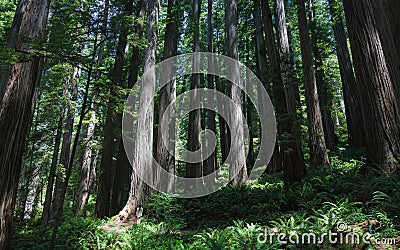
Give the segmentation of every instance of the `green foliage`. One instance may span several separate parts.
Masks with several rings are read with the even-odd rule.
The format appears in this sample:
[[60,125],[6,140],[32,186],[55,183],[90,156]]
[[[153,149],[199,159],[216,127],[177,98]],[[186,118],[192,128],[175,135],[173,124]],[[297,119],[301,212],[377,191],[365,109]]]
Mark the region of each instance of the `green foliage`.
[[[338,223],[344,223],[360,235],[368,231],[376,238],[396,238],[400,232],[400,222],[398,212],[400,208],[400,176],[395,174],[390,176],[363,176],[357,173],[364,162],[350,158],[356,158],[358,153],[342,152],[340,156],[331,159],[332,165],[309,169],[308,174],[303,182],[294,184],[286,189],[281,180],[281,174],[264,175],[258,180],[242,186],[228,186],[215,193],[203,198],[184,200],[172,196],[153,194],[145,208],[145,216],[140,224],[135,224],[124,232],[107,232],[98,227],[106,221],[80,218],[67,218],[61,226],[56,245],[75,249],[278,249],[282,248],[291,249],[315,249],[308,245],[283,245],[276,241],[264,245],[257,241],[258,235],[266,230],[273,230],[289,234],[295,232],[299,234],[312,232],[318,234],[337,230]],[[42,234],[33,223],[19,227],[13,241],[17,249],[46,249],[51,231],[47,228]],[[366,228],[361,225],[369,221],[379,221],[379,226]],[[328,249],[332,247],[326,240],[320,247]],[[349,249],[350,246],[343,245],[341,249]]]

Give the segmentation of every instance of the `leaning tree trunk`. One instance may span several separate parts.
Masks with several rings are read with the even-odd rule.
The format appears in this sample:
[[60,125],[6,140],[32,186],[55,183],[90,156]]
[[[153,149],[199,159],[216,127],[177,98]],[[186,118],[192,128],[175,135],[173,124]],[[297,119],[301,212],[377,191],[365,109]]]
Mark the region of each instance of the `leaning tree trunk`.
[[291,117],[288,113],[283,81],[281,73],[280,63],[273,31],[272,15],[270,11],[268,0],[261,3],[262,8],[268,55],[270,63],[270,72],[272,79],[275,99],[277,106],[276,108],[278,117],[278,132],[281,137],[281,151],[283,158],[284,179],[286,184],[301,180],[305,173],[305,167],[303,155],[301,150],[301,146],[295,125],[292,122]]
[[[229,169],[229,176],[233,185],[244,184],[248,179],[244,143],[244,132],[242,107],[241,90],[237,84],[239,84],[239,65],[235,64],[233,69],[229,70],[230,78],[234,80],[234,82],[228,82],[228,89],[230,97],[237,107],[231,107],[234,109],[230,111],[231,145],[231,155],[232,153],[231,165]],[[237,23],[238,22],[237,15],[237,4],[236,0],[225,0],[225,18],[226,40],[226,44],[227,56],[232,58],[238,61],[238,46]]]
[[367,166],[382,170],[388,173],[395,171],[399,162],[400,144],[399,126],[400,122],[399,112],[395,99],[393,82],[391,78],[385,55],[383,53],[383,49],[374,16],[374,9],[371,0],[355,1],[343,0],[344,6],[355,70],[357,87],[360,95],[364,124],[365,139],[367,150]]
[[1,185],[0,190],[0,249],[9,249],[9,241],[12,230],[13,220],[13,214],[15,207],[16,196],[22,164],[22,160],[24,149],[26,139],[32,119],[33,110],[36,99],[36,88],[40,82],[44,59],[33,54],[34,48],[29,41],[43,38],[43,35],[47,20],[49,1],[45,0],[31,1],[33,0],[20,0],[18,4],[13,23],[10,32],[9,46],[14,50],[25,52],[27,57],[13,65],[9,66],[6,79],[6,84],[4,84],[4,93],[0,105],[0,181]]
[[329,164],[329,161],[324,136],[321,113],[320,109],[315,76],[313,65],[313,61],[308,27],[304,0],[297,0],[297,8],[298,22],[300,37],[301,52],[302,56],[303,71],[305,83],[307,110],[307,114],[309,134],[310,160],[312,165],[324,165]]
[[363,123],[362,117],[361,106],[358,93],[349,50],[348,48],[346,35],[344,27],[342,14],[338,6],[337,0],[329,0],[329,6],[332,17],[333,29],[336,42],[337,54],[342,83],[346,118],[348,134],[348,143],[351,148],[359,148],[364,146],[363,127],[359,125]]
[[[143,68],[143,73],[150,71],[147,75],[146,79],[142,79],[139,96],[138,122],[132,166],[131,184],[128,201],[125,206],[120,212],[116,219],[121,221],[128,220],[130,216],[133,216],[138,205],[142,205],[147,199],[149,188],[140,178],[140,171],[150,172],[152,164],[153,132],[154,110],[154,104],[153,99],[155,92],[156,75],[153,67],[155,66],[156,60],[156,46],[158,34],[157,27],[158,22],[159,0],[149,0],[148,5],[148,12],[146,32],[146,38],[149,44],[144,53]],[[148,110],[145,104],[150,102],[151,104]]]

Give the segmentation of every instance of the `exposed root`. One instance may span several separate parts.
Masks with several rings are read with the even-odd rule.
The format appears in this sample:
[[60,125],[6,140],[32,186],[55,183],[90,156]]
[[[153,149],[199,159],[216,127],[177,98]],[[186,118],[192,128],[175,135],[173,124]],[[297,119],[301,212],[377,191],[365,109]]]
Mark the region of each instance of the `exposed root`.
[[139,219],[132,215],[125,218],[122,216],[117,215],[114,219],[114,220],[106,224],[100,226],[98,227],[108,232],[113,231],[117,232],[118,233],[122,233],[128,230],[132,225],[140,223],[140,219]]

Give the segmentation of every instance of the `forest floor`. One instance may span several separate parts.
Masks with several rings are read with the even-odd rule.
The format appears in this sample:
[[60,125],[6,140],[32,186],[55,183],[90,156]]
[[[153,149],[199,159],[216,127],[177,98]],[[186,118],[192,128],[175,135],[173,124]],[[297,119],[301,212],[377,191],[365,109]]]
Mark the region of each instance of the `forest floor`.
[[[331,166],[323,166],[316,168],[308,168],[307,177],[300,183],[296,183],[285,189],[282,180],[282,174],[264,175],[256,181],[240,186],[230,186],[208,196],[196,199],[186,200],[159,194],[152,195],[146,207],[144,216],[140,224],[134,224],[126,230],[104,230],[100,227],[113,219],[96,220],[89,217],[83,218],[67,216],[60,227],[57,243],[58,249],[235,249],[396,249],[400,247],[400,174],[363,176],[358,173],[363,164],[362,157],[354,153],[340,152],[331,159]],[[37,219],[17,223],[12,243],[13,249],[48,249],[51,227],[40,233],[37,224],[41,214],[37,214]],[[310,241],[302,236],[311,234],[315,235],[316,242]],[[277,233],[285,234],[286,238],[278,240]]]

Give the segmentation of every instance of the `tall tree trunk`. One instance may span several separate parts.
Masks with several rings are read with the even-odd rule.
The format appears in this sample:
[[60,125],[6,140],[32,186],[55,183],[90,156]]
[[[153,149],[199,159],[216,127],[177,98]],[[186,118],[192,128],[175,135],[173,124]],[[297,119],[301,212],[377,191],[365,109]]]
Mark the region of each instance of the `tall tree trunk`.
[[[199,137],[201,129],[201,112],[198,106],[197,109],[189,113],[188,136],[188,151],[194,152],[200,150],[200,144]],[[201,0],[193,0],[194,30],[194,47],[193,52],[200,52],[200,16]],[[195,163],[187,163],[186,170],[186,178],[194,178],[203,176],[203,162],[199,162]],[[193,74],[193,76],[191,84],[190,89],[193,90],[200,88],[200,74]],[[190,100],[191,106],[199,101],[200,96],[196,95],[193,100]],[[193,67],[200,63],[200,57],[195,56],[193,60],[194,65]]]
[[[125,206],[120,212],[116,220],[128,220],[130,216],[134,215],[136,209],[138,205],[142,205],[146,202],[149,188],[140,178],[140,171],[145,171],[149,174],[152,164],[153,133],[154,107],[153,97],[155,93],[155,89],[156,77],[154,68],[156,61],[156,47],[158,34],[157,27],[158,22],[159,0],[148,0],[148,12],[146,32],[146,39],[149,44],[144,53],[143,68],[143,74],[149,70],[147,77],[140,82],[141,86],[139,96],[138,124],[134,150],[134,156],[132,166],[131,184],[128,201]],[[148,110],[146,103],[150,102],[151,104]]]
[[[22,200],[20,206],[22,211],[21,216],[21,220],[30,219],[31,214],[33,210],[34,202],[36,194],[36,185],[38,181],[39,177],[39,173],[41,169],[42,163],[35,161],[36,155],[40,158],[40,156],[43,152],[43,148],[40,147],[40,144],[37,148],[37,143],[40,143],[40,139],[37,134],[38,130],[40,111],[38,106],[34,109],[36,109],[35,120],[33,130],[31,129],[30,133],[31,137],[31,145],[30,152],[35,152],[30,156],[29,165],[24,171],[22,178],[25,182],[23,186],[21,191],[18,191],[17,200]],[[41,97],[41,94],[38,95],[38,101]]]
[[[36,88],[40,82],[43,64],[43,59],[32,54],[33,50],[32,45],[28,43],[33,39],[42,39],[47,20],[49,1],[45,0],[32,1],[30,0],[19,0],[13,23],[10,32],[9,46],[14,50],[25,52],[30,55],[29,59],[21,61],[9,67],[4,88],[4,93],[0,105],[0,181],[1,185],[0,190],[0,249],[9,249],[10,236],[12,232],[13,218],[13,214],[15,207],[16,197],[22,163],[25,142],[32,119],[33,110],[36,99]],[[21,39],[27,37],[31,39]]]
[[[68,163],[66,166],[65,178],[61,183],[59,196],[58,194],[57,199],[57,207],[55,207],[55,220],[49,248],[50,250],[54,250],[59,225],[60,225],[63,213],[64,203],[69,181],[72,172],[73,166],[74,161],[78,145],[83,122],[86,112],[88,100],[89,92],[89,88],[91,84],[93,65],[91,64],[88,71],[87,76],[87,80],[84,92],[84,95],[80,114],[73,143],[72,144],[71,152]],[[97,51],[97,36],[94,41],[94,51]],[[93,62],[95,58],[95,52],[92,57]]]
[[[230,147],[230,131],[226,120],[221,116],[223,115],[218,115],[219,127],[220,136],[221,154],[222,158],[221,159],[221,164],[226,161],[227,158],[229,153]],[[227,83],[221,80],[223,79],[217,78],[215,80],[216,83],[216,87],[217,91],[226,94],[228,94],[226,88]],[[217,102],[217,106],[219,113],[225,113],[229,116],[229,112],[224,111],[224,109],[228,107],[223,106],[221,102]],[[228,120],[230,118],[228,117],[227,117]]]
[[313,0],[308,0],[309,14],[309,20],[312,40],[311,41],[314,57],[316,80],[321,110],[323,126],[324,130],[325,141],[329,149],[333,150],[337,149],[338,142],[338,138],[335,132],[335,128],[333,118],[332,119],[333,97],[332,91],[327,85],[325,73],[323,67],[323,62],[322,49],[318,45],[318,40],[321,38],[317,36],[316,30],[318,29],[317,22],[314,12],[313,5]]
[[[265,45],[261,13],[260,4],[260,0],[254,0],[254,10],[253,12],[255,25],[256,37],[257,56],[258,62],[258,66],[261,80],[265,88],[271,96],[273,94],[271,88],[269,85],[268,76],[267,60],[266,56],[267,54]],[[278,142],[276,142],[274,153],[272,157],[270,165],[271,173],[276,172],[282,169],[282,161],[279,149]],[[266,101],[259,98],[259,106],[264,108]]]
[[321,113],[319,103],[319,99],[317,91],[316,80],[313,65],[313,61],[308,27],[304,0],[297,0],[297,9],[299,30],[303,69],[306,93],[307,113],[309,136],[310,158],[311,165],[322,165],[329,164],[329,161],[324,136]]
[[353,70],[353,66],[350,57],[350,53],[348,48],[346,35],[343,22],[343,18],[337,0],[329,0],[329,8],[332,16],[333,28],[336,44],[337,54],[342,83],[346,117],[348,134],[348,143],[351,148],[359,148],[364,146],[363,127],[359,125],[363,123],[362,117],[361,106],[357,89],[356,82]]
[[[252,167],[253,167],[255,163],[254,148],[254,134],[255,134],[253,130],[253,114],[252,103],[250,98],[247,94],[246,101],[246,102],[244,106],[249,133],[249,139],[248,146],[249,144],[247,159],[246,163],[249,170],[250,172]],[[253,94],[252,86],[250,84],[250,75],[251,71],[248,67],[246,70],[246,91]],[[250,44],[252,44],[250,40],[246,39],[246,47],[247,51],[246,56],[246,61],[247,65],[250,65],[250,48]]]
[[[400,54],[400,15],[399,17],[400,9],[400,2],[396,0],[389,0],[387,5],[389,17],[391,28],[391,34],[393,38],[395,45],[395,49],[397,50],[397,54]],[[400,82],[398,80],[398,82],[393,84],[395,84],[395,90],[396,92],[395,95],[399,106],[400,98]]]
[[30,219],[34,210],[34,205],[36,197],[37,192],[37,188],[36,186],[38,182],[39,178],[40,170],[41,172],[42,164],[39,162],[37,162],[30,177],[30,182],[28,186],[28,191],[26,200],[24,206],[23,215],[23,219]]
[[[393,35],[388,1],[374,0],[376,1],[371,1],[374,11],[373,12],[379,35],[385,58],[389,72],[395,92],[395,96],[397,101],[398,109],[400,109],[400,49],[396,45],[395,36]],[[395,14],[398,15],[399,13]]]
[[[112,190],[113,165],[115,167],[117,178],[119,183],[123,182],[123,178],[129,170],[129,164],[126,165],[122,155],[120,161],[124,161],[121,165],[117,165],[113,160],[116,156],[119,143],[121,139],[121,130],[120,125],[122,118],[122,114],[120,111],[121,100],[121,95],[117,88],[124,88],[123,79],[122,80],[125,54],[127,44],[128,28],[126,24],[122,23],[121,29],[117,46],[114,66],[111,77],[112,77],[110,92],[111,97],[108,102],[107,116],[104,131],[103,151],[101,161],[101,172],[99,177],[97,198],[96,205],[95,217],[100,218],[111,215],[111,212],[116,213],[118,210],[119,206],[112,201],[112,193],[116,194],[115,199],[118,199],[118,196],[120,185],[116,185],[116,190]],[[123,14],[124,17],[128,15],[132,14],[132,1],[127,1],[124,7]],[[111,204],[115,204],[116,208],[111,210]]]
[[[126,201],[125,197],[127,192],[129,192],[131,169],[130,163],[125,151],[124,144],[122,138],[122,134],[118,139],[118,149],[116,166],[118,166],[118,170],[114,174],[114,180],[112,190],[112,194],[110,212],[110,216],[117,214],[123,207]],[[131,62],[129,66],[128,83],[128,88],[131,89],[137,81],[139,66],[139,58],[140,48],[137,46],[133,46],[132,53]],[[136,15],[139,18],[144,19],[145,10],[146,4],[144,0],[137,4]],[[138,22],[135,28],[135,33],[138,37],[142,37],[143,26],[141,22]],[[118,124],[121,125],[122,121],[122,113],[118,113]],[[119,129],[122,131],[122,128]]]
[[[229,169],[229,177],[231,180],[232,185],[244,184],[248,179],[244,143],[244,133],[242,105],[241,90],[238,85],[240,80],[239,74],[239,65],[235,64],[233,69],[229,70],[230,78],[234,80],[233,82],[228,82],[228,86],[229,96],[237,107],[231,107],[230,114],[230,119],[231,131],[235,131],[231,133],[231,155],[232,153],[231,165]],[[225,18],[226,40],[227,56],[232,58],[238,61],[238,47],[237,24],[238,21],[237,16],[237,4],[236,0],[225,0]]]
[[91,180],[93,180],[93,175],[96,171],[91,171],[93,151],[92,149],[94,140],[93,138],[94,134],[95,127],[96,113],[94,109],[94,103],[91,107],[92,110],[90,115],[90,119],[88,125],[86,136],[85,150],[83,156],[83,160],[81,170],[81,179],[79,187],[77,202],[76,214],[84,210],[84,208],[88,201],[89,197],[90,188],[92,184]]
[[[175,111],[174,107],[170,107],[168,111],[167,106],[176,101],[176,81],[174,78],[160,90],[159,119],[158,117],[159,123],[157,137],[157,160],[161,167],[173,174],[175,173],[175,162],[174,158],[175,138]],[[168,22],[166,27],[164,44],[163,59],[165,60],[177,55],[177,28],[176,17],[177,19],[176,10],[177,4],[176,0],[168,0],[167,17]],[[169,76],[175,78],[176,73],[174,67],[167,67],[162,69],[162,76]],[[168,133],[163,133],[161,123],[163,120],[168,122]],[[174,192],[175,183],[171,182],[167,183],[168,187],[168,192]],[[155,178],[155,185],[159,185],[160,181],[160,176],[157,171]],[[161,82],[164,83],[168,79],[162,79]],[[171,150],[174,152],[168,152],[167,147]],[[167,68],[171,71],[167,71]]]
[[273,30],[272,15],[269,6],[268,0],[261,3],[262,8],[268,55],[270,63],[270,73],[272,77],[273,86],[276,104],[276,108],[278,117],[278,132],[281,137],[281,151],[283,159],[283,164],[285,183],[289,183],[299,181],[305,174],[305,166],[298,135],[295,127],[292,123],[291,117],[288,113],[283,81],[281,73],[280,63]]
[[[54,183],[58,162],[59,151],[61,142],[62,131],[66,105],[65,101],[60,109],[60,114],[58,122],[55,140],[50,169],[47,185],[46,189],[45,200],[43,207],[41,223],[42,226],[47,225],[47,224],[51,217],[51,206],[53,198],[53,193]],[[67,82],[64,87],[62,96],[66,96],[68,89],[69,85]]]
[[[93,145],[94,137],[93,139],[96,123],[95,124],[96,116],[96,109],[97,105],[95,103],[98,92],[97,90],[96,93],[93,94],[92,99],[90,119],[87,130],[86,136],[87,140],[84,151],[81,172],[81,179],[79,187],[77,202],[76,213],[77,215],[84,210],[89,198],[90,188],[92,186],[96,173],[95,168],[92,166],[97,164],[95,158],[92,162],[93,152]],[[103,59],[108,18],[109,8],[109,0],[106,0],[104,6],[103,21],[101,31],[102,42],[100,43],[97,58],[97,65],[103,65]],[[100,78],[101,74],[101,70],[97,70],[95,77],[96,81]],[[94,157],[97,158],[97,153]]]
[[397,14],[400,13],[400,2],[396,0],[389,0],[388,3],[388,9],[391,25],[392,31],[392,35],[396,45],[396,47],[399,53],[400,53],[400,16]]
[[67,171],[70,157],[71,144],[72,140],[74,119],[75,117],[75,104],[77,100],[78,90],[78,82],[80,71],[79,67],[75,67],[73,74],[68,77],[67,82],[70,82],[71,90],[71,99],[67,101],[67,114],[65,122],[64,132],[62,136],[62,144],[60,158],[57,170],[56,177],[56,182],[54,198],[53,207],[54,212],[58,206],[59,207],[58,201],[60,200],[60,196],[62,192],[62,187],[65,179],[65,175]]
[[[134,87],[134,85],[137,81],[138,76],[139,72],[140,58],[141,50],[140,46],[133,46],[131,59],[129,67],[128,84],[128,88],[130,89]],[[136,15],[139,19],[143,20],[145,19],[146,5],[147,1],[145,0],[140,0],[140,3],[138,2],[137,10]],[[135,29],[135,32],[138,37],[142,37],[143,35],[143,22],[137,22]]]
[[[288,151],[284,152],[284,166],[285,182],[288,183],[299,180],[305,172],[305,164],[301,144],[301,133],[300,120],[297,115],[297,107],[299,103],[298,96],[299,90],[299,86],[298,86],[294,76],[293,57],[289,44],[289,39],[286,20],[284,0],[275,0],[275,13],[279,52],[280,56],[281,76],[283,82],[287,113],[285,119],[287,124],[291,124],[289,130],[291,131],[284,140],[287,140]],[[291,161],[287,163],[286,161]]]
[[400,146],[399,127],[400,121],[399,112],[396,102],[393,84],[389,71],[378,32],[377,24],[374,17],[374,9],[371,0],[357,1],[343,0],[344,6],[355,70],[357,86],[360,95],[364,124],[365,140],[367,148],[367,165],[374,168],[380,169],[388,173],[395,171],[399,160]]
[[[282,80],[283,78],[286,99],[287,109],[292,115],[294,120],[296,117],[296,107],[298,103],[297,97],[299,92],[299,87],[295,78],[294,73],[294,69],[292,60],[293,58],[289,43],[289,39],[287,26],[284,0],[275,0],[275,16],[279,49],[282,75]],[[295,123],[298,123],[297,119]]]
[[[208,0],[207,7],[208,5],[207,17],[207,21],[208,31],[207,33],[208,47],[207,51],[210,53],[214,53],[213,38],[213,13],[212,0]],[[217,166],[217,161],[215,149],[214,148],[213,152],[209,158],[205,160],[204,167],[204,175],[208,175],[212,173],[216,170]],[[216,133],[215,114],[212,110],[206,110],[207,124],[207,128]],[[214,76],[208,73],[207,80],[207,85],[208,89],[214,89]],[[210,72],[213,66],[214,62],[212,55],[208,59],[208,68]]]

